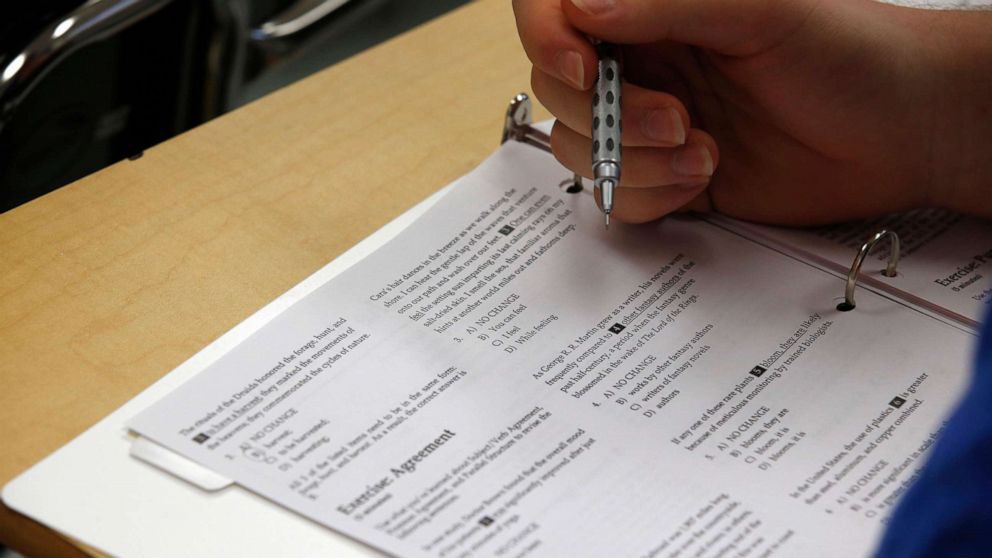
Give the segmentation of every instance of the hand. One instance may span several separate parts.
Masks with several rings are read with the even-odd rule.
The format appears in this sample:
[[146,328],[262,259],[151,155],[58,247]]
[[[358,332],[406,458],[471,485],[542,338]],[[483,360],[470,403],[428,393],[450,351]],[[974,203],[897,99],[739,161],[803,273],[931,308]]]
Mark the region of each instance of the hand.
[[870,216],[917,207],[949,204],[954,188],[939,188],[946,164],[960,160],[957,126],[942,97],[941,69],[946,65],[934,37],[936,13],[857,0],[513,0],[514,9],[523,45],[533,63],[532,87],[538,99],[558,118],[552,136],[553,153],[568,167],[590,177],[590,89],[596,77],[596,57],[587,35],[624,45],[624,168],[613,216],[632,223],[652,220],[676,210],[718,211],[734,217],[776,224],[809,225]]

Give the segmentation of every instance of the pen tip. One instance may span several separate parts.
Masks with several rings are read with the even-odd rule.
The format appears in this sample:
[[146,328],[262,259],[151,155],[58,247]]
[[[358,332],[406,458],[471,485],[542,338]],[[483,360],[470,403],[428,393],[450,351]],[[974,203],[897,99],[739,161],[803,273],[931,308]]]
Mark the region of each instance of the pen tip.
[[609,213],[605,213],[605,229],[608,230],[609,230],[610,220],[610,215]]

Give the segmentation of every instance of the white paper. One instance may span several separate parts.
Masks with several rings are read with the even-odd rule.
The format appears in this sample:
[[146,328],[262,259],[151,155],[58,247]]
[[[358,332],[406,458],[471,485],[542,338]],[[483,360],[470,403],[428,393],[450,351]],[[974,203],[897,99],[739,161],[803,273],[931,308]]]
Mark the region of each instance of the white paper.
[[571,555],[718,556],[723,552],[791,556],[867,555],[884,519],[916,471],[965,378],[969,335],[884,298],[866,292],[853,312],[837,312],[838,279],[702,221],[682,220],[602,231],[601,217],[585,195],[565,194],[558,186],[567,176],[544,152],[508,144],[400,237],[310,294],[131,423],[132,428],[288,508],[390,553],[406,555]]
[[847,273],[860,247],[880,230],[891,230],[898,234],[901,243],[898,276],[891,278],[882,275],[890,254],[888,238],[879,242],[863,266],[864,285],[892,292],[925,308],[943,310],[944,314],[974,328],[980,322],[992,300],[992,223],[938,209],[924,209],[863,221],[806,230],[771,227],[719,218],[720,223],[753,237],[763,237],[795,251],[804,257],[817,260],[840,272]]

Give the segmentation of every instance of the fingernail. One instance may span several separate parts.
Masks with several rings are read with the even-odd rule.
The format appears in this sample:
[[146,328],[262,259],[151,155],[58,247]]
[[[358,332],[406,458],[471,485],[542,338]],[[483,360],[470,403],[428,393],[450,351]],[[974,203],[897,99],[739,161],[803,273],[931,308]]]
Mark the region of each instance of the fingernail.
[[556,66],[558,73],[578,89],[584,89],[584,69],[581,55],[575,51],[560,51],[556,57]]
[[714,163],[709,151],[705,146],[697,144],[686,146],[676,151],[672,160],[672,167],[674,172],[679,175],[686,176],[711,176],[714,171]]
[[659,142],[674,145],[681,145],[685,143],[686,137],[686,131],[678,111],[670,107],[668,108],[651,110],[647,112],[641,123],[642,131],[647,138]]
[[573,5],[582,11],[592,15],[596,15],[601,14],[615,7],[615,0],[572,0]]

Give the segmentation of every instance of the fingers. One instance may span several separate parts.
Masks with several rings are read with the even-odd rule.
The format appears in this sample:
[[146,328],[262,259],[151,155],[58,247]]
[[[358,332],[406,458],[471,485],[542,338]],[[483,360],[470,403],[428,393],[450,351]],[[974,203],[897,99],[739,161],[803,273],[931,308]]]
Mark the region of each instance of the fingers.
[[614,200],[614,207],[611,215],[611,219],[622,222],[635,224],[656,220],[671,213],[687,210],[700,211],[709,211],[709,204],[704,186],[696,188],[683,188],[663,187],[648,189],[621,189],[617,191]]
[[820,0],[562,0],[563,12],[571,23],[587,34],[609,41],[628,44],[669,40],[711,49],[727,55],[740,56],[754,54],[782,41],[805,24],[818,5],[830,3]]
[[[623,146],[622,159],[622,170],[620,186],[632,188],[648,188],[691,183],[695,184],[706,183],[715,171],[718,153],[715,141],[707,134],[699,130],[690,130],[685,145],[673,148]],[[552,134],[552,149],[555,155],[566,167],[587,177],[591,177],[591,140],[557,121]]]
[[[649,147],[623,147],[623,170],[614,208],[614,215],[618,220],[626,222],[642,222],[658,218],[666,214],[679,209],[700,197],[709,183],[718,161],[718,152],[715,141],[706,133],[699,130],[690,130],[685,144],[675,148]],[[568,168],[588,178],[592,178],[590,157],[592,140],[566,127],[560,122],[556,122],[552,135],[552,149],[556,157]],[[697,202],[692,208],[697,209],[701,207]]]
[[519,35],[525,52],[534,65],[546,74],[551,75],[577,89],[584,90],[591,86],[596,77],[596,54],[588,39],[565,19],[561,6],[561,0],[513,0],[513,7]]
[[587,35],[623,44],[637,44],[670,41],[703,47],[729,56],[744,56],[756,54],[788,40],[804,28],[814,29],[830,19],[830,15],[815,17],[821,12],[831,12],[832,3],[820,0],[512,0],[519,35],[527,55],[538,69],[580,90],[591,88],[596,72],[596,55]]
[[[681,145],[685,142],[690,120],[686,109],[680,101],[671,95],[638,87],[624,82],[622,94],[624,104],[623,115],[622,143],[626,146],[654,146],[671,147]],[[591,127],[591,91],[579,92],[539,69],[533,68],[531,84],[532,89],[542,104],[569,129],[589,131]]]

